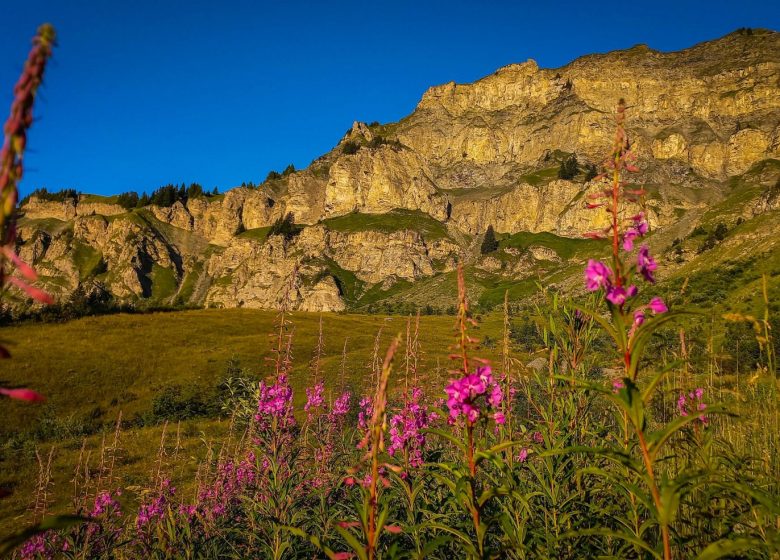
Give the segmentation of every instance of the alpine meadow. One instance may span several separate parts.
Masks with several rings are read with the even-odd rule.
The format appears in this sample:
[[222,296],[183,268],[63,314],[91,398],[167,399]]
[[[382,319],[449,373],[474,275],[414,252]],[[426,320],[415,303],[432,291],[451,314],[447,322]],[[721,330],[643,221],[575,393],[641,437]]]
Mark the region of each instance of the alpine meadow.
[[[243,85],[200,81],[204,93],[185,84],[174,100],[145,75],[144,47],[133,43],[128,66],[121,68],[123,34],[95,46],[105,5],[74,27],[72,18],[39,25],[26,59],[7,62],[17,73],[0,161],[0,555],[16,559],[544,559],[780,559],[780,32],[752,26],[679,50],[656,50],[651,44],[589,55],[561,32],[562,66],[547,68],[533,60],[506,65],[477,81],[430,86],[411,113],[395,122],[355,122],[306,167],[284,164],[233,187],[179,180],[128,190],[113,186],[87,193],[69,182],[47,189],[40,177],[66,177],[66,159],[82,158],[81,168],[126,169],[139,178],[169,144],[172,167],[189,133],[157,139],[155,120],[187,118],[185,97],[221,100],[202,109],[225,117],[197,123],[213,143],[195,159],[224,173],[245,150],[270,150],[286,137],[268,128],[231,141],[226,126],[244,115],[228,98]],[[380,27],[333,39],[355,63],[336,76],[301,61],[319,49],[301,13],[301,31],[260,2],[252,9],[282,28],[267,33],[294,34],[296,43],[250,65],[300,66],[293,79],[314,82],[324,110],[348,89],[325,90],[364,64],[364,48],[391,72],[390,58],[407,56],[412,29],[391,37]],[[149,92],[148,100],[117,92],[108,114],[123,120],[119,106],[139,104],[151,117],[110,136],[116,144],[100,156],[78,146],[78,128],[59,132],[62,143],[27,142],[48,125],[40,107],[60,126],[58,86],[108,92],[112,75]],[[191,32],[231,51],[218,65],[246,73],[242,49],[264,49],[271,39],[219,27],[227,8],[188,6],[173,23],[140,2],[154,53],[204,51],[179,39]],[[86,138],[112,126],[96,113],[77,116]],[[410,81],[419,64],[434,75],[438,50],[407,59]],[[286,107],[260,101],[251,110],[268,119]],[[180,62],[208,76],[217,58]],[[409,87],[399,82],[371,100],[379,105]],[[604,9],[605,25],[616,27],[625,5]],[[439,23],[432,7],[420,6],[418,17]],[[488,47],[473,51],[474,61],[496,57]],[[704,25],[721,12],[691,12]],[[314,132],[294,139],[301,146],[314,145]],[[129,156],[132,145],[141,146],[149,160]],[[610,29],[594,45],[608,51]],[[168,38],[154,46],[156,25]],[[377,7],[360,6],[379,19]]]

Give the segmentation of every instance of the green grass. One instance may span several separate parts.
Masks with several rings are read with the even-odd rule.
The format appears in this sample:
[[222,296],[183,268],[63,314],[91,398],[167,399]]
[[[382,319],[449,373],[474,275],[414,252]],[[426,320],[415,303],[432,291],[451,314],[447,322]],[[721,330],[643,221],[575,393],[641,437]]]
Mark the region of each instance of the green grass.
[[255,240],[261,242],[265,241],[271,228],[269,225],[264,227],[254,228],[246,230],[239,234],[237,237],[244,239],[248,239]]
[[552,181],[558,177],[559,166],[557,165],[553,167],[546,168],[525,174],[521,176],[521,181],[529,184],[535,186]]
[[[77,463],[82,437],[67,436],[68,428],[98,423],[109,433],[120,412],[126,422],[150,412],[153,398],[161,389],[173,385],[211,390],[225,377],[227,361],[235,358],[249,373],[261,377],[271,374],[270,354],[276,312],[244,309],[231,309],[88,317],[62,324],[30,324],[3,328],[3,338],[14,358],[0,361],[0,384],[33,387],[49,398],[42,407],[13,401],[3,401],[3,422],[0,426],[0,438],[5,442],[18,433],[39,431],[46,419],[57,419],[58,431],[65,433],[54,440],[38,441],[29,434],[20,449],[0,448],[0,486],[13,488],[13,496],[0,502],[0,534],[19,523],[13,517],[23,515],[35,480],[34,445],[56,445],[52,511],[68,511],[73,469]],[[376,332],[382,327],[381,350],[382,354],[393,336],[404,330],[407,318],[364,315],[324,314],[325,357],[322,365],[328,394],[338,381],[343,344],[347,338],[346,381],[358,390],[369,383],[369,369]],[[123,457],[117,473],[127,486],[149,482],[161,434],[161,426],[126,429],[122,441]],[[454,318],[446,316],[421,318],[421,343],[424,367],[439,385],[447,379],[448,346]],[[309,383],[308,363],[316,343],[319,314],[293,312],[295,366],[291,378],[299,406],[305,397],[301,389]],[[193,470],[181,477],[192,481],[197,458],[205,456],[205,442],[226,431],[228,422],[205,418],[182,423],[182,452]],[[489,316],[474,332],[475,336],[497,338],[501,328],[500,317]],[[99,454],[101,436],[99,432],[86,438],[88,450]],[[494,349],[483,353],[487,358],[498,359]],[[170,426],[170,437],[174,438],[175,426]]]
[[54,218],[41,218],[31,219],[23,217],[18,220],[18,226],[23,227],[29,227],[44,231],[50,234],[58,234],[68,229],[72,229],[73,225],[72,221],[65,221]]
[[575,257],[587,255],[594,255],[603,251],[604,242],[589,239],[561,237],[547,232],[535,233],[521,232],[501,239],[499,245],[500,249],[507,248],[515,248],[525,251],[531,246],[540,246],[548,248],[554,251],[563,259],[567,260]]
[[72,255],[73,261],[79,271],[79,279],[82,281],[99,272],[103,261],[101,252],[87,245],[74,240],[72,247]]
[[330,273],[335,279],[343,298],[348,306],[352,304],[358,300],[363,292],[365,285],[353,272],[346,270],[339,266],[336,262],[329,258],[323,258],[322,260]]
[[118,204],[118,195],[107,196],[92,194],[87,194],[80,197],[79,203],[95,203],[114,204]]
[[384,214],[370,214],[354,213],[343,216],[323,220],[323,224],[331,230],[341,232],[349,233],[365,231],[379,231],[385,233],[390,233],[407,230],[419,232],[428,241],[447,238],[449,237],[445,226],[434,218],[420,211],[396,209]]
[[152,299],[161,302],[167,302],[176,292],[178,288],[178,284],[176,276],[173,270],[159,265],[155,263],[152,268],[151,276],[152,284]]

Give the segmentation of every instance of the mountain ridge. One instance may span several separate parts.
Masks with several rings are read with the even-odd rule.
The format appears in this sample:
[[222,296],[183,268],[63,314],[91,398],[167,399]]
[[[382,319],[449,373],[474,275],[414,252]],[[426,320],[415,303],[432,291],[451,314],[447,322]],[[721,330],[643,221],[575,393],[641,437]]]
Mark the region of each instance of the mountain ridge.
[[[778,205],[774,194],[780,149],[780,33],[763,30],[745,30],[667,54],[644,47],[583,56],[558,69],[540,69],[534,61],[508,65],[470,84],[447,83],[427,89],[413,112],[396,123],[366,125],[356,121],[332,150],[313,161],[309,168],[265,181],[258,189],[236,188],[221,196],[204,196],[176,202],[169,207],[151,206],[128,211],[109,197],[84,196],[58,203],[32,198],[22,207],[18,250],[39,269],[45,287],[64,300],[79,289],[124,301],[235,307],[279,307],[286,298],[293,308],[314,311],[364,309],[383,300],[421,301],[415,291],[449,277],[459,259],[469,261],[483,293],[526,285],[531,277],[557,283],[573,277],[586,257],[581,235],[606,225],[606,214],[584,208],[585,194],[599,187],[580,173],[569,180],[556,177],[561,162],[575,153],[581,163],[597,164],[610,146],[614,104],[622,96],[631,108],[627,124],[642,172],[637,180],[649,189],[644,209],[656,234],[649,239],[655,250],[674,253],[669,265],[681,268],[701,256],[678,251],[707,216],[707,212],[733,195],[735,183],[747,194],[737,201],[743,222],[734,219],[724,226],[735,232],[747,222],[766,214],[775,225]],[[473,249],[489,224],[502,236],[497,254],[476,255]],[[268,235],[270,227],[291,213],[300,231],[288,236]],[[661,234],[682,224],[688,225],[672,240]]]

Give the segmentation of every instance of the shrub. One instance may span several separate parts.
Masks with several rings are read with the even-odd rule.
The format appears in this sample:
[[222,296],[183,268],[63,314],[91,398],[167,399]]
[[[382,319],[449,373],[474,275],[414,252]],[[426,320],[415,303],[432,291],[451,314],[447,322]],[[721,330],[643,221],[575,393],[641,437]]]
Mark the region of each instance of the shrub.
[[593,164],[587,164],[584,179],[586,183],[594,179],[598,174],[597,167]]
[[284,237],[284,239],[288,241],[298,234],[302,230],[295,225],[293,212],[289,212],[283,217],[279,217],[272,225],[268,232],[268,236],[274,236],[279,235]]
[[560,179],[571,180],[577,175],[579,171],[579,167],[576,154],[572,154],[572,155],[566,158],[561,164],[558,172],[558,176]]
[[342,146],[342,152],[347,155],[351,155],[356,153],[360,150],[360,145],[353,141],[346,141]]

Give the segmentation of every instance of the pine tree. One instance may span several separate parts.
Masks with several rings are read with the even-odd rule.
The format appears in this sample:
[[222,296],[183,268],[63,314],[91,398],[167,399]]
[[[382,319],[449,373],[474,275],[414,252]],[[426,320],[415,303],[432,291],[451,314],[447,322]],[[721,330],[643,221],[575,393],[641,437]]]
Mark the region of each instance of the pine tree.
[[493,225],[489,225],[485,233],[481,247],[481,254],[485,255],[486,254],[496,251],[498,248],[499,244],[496,238],[494,230],[492,226]]

